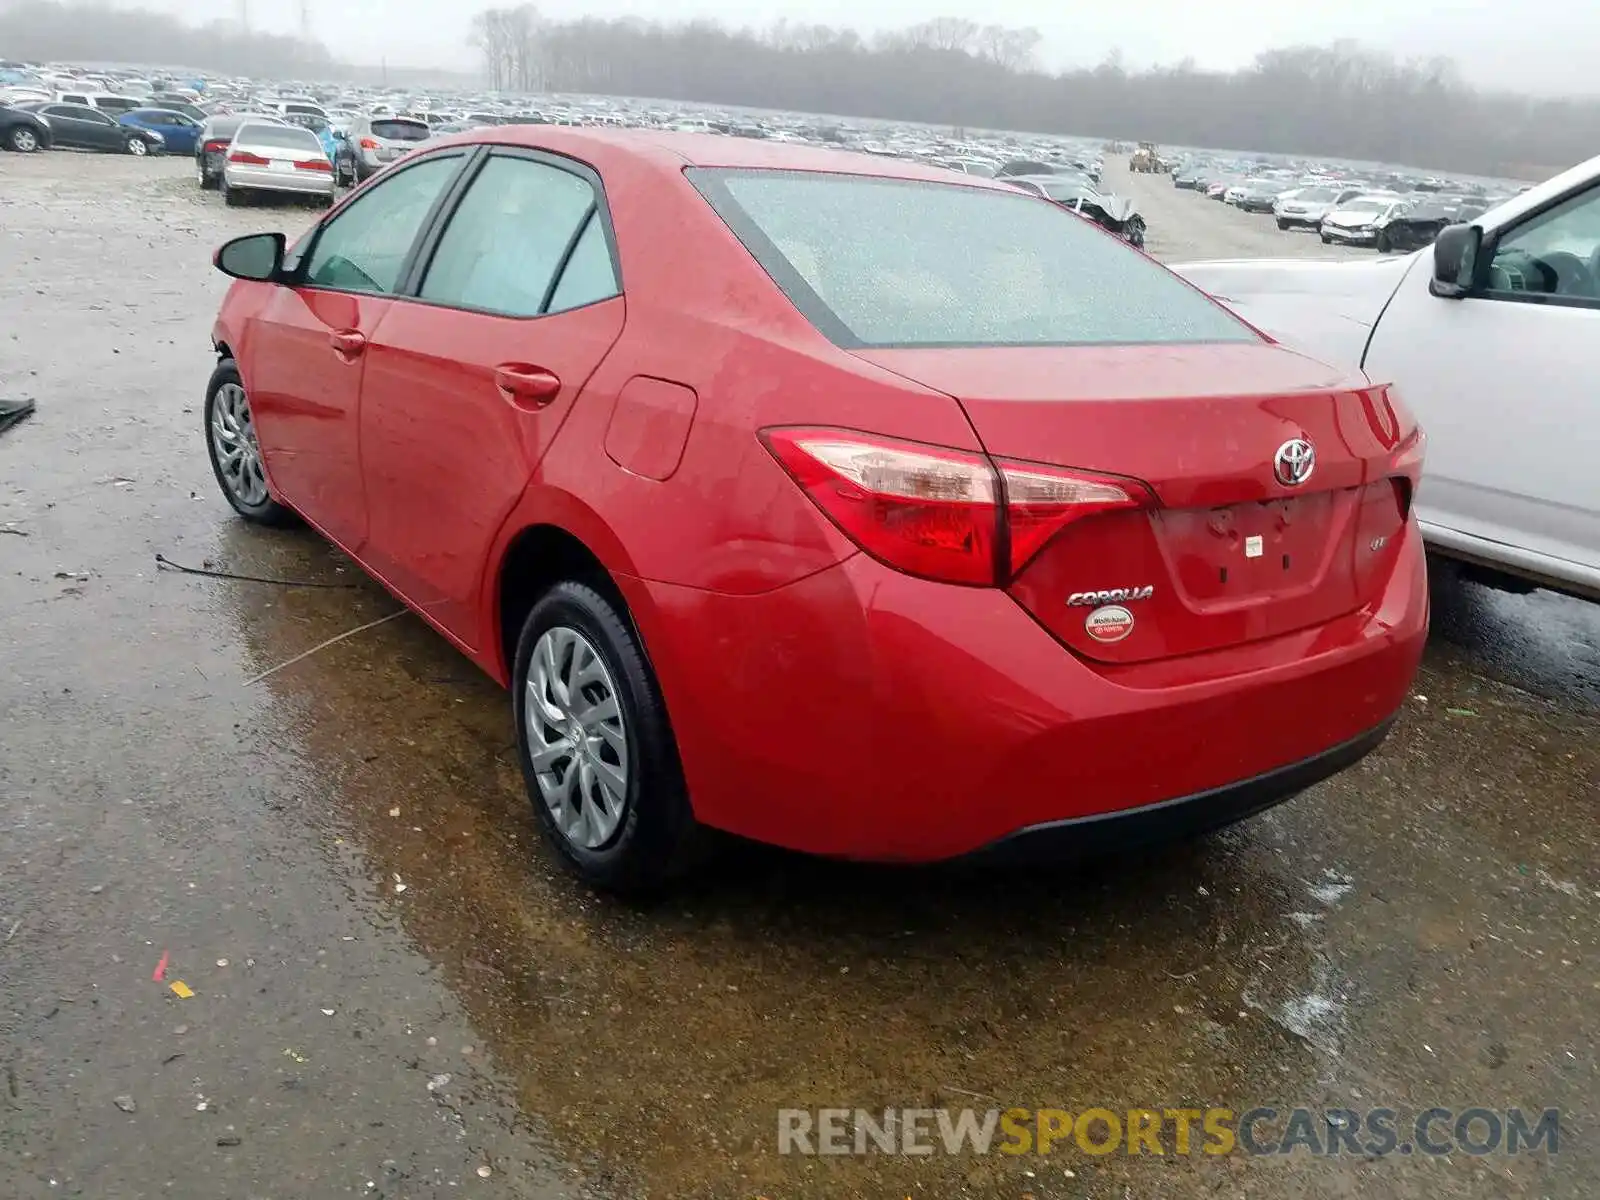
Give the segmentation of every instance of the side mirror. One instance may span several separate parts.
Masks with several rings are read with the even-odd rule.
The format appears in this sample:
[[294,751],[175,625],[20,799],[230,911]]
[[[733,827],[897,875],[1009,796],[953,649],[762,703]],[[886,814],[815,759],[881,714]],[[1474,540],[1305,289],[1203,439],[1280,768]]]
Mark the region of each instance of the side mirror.
[[1473,225],[1458,224],[1448,226],[1440,232],[1433,246],[1434,262],[1430,290],[1434,296],[1456,299],[1464,297],[1471,291],[1477,272],[1477,263],[1482,242],[1482,230]]
[[234,278],[262,282],[278,282],[282,275],[282,268],[286,250],[285,234],[274,232],[243,236],[224,243],[214,254],[214,266],[224,274]]

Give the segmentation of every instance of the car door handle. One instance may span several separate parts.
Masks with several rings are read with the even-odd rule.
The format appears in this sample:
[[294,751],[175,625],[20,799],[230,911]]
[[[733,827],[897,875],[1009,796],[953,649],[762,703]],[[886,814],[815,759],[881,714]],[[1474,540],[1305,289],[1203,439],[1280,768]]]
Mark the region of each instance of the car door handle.
[[561,381],[553,372],[540,367],[521,364],[503,364],[495,368],[494,376],[497,386],[511,397],[513,401],[534,407],[544,407],[557,399],[561,389]]
[[360,356],[366,347],[367,340],[361,332],[352,330],[329,332],[329,343],[337,353],[348,361]]

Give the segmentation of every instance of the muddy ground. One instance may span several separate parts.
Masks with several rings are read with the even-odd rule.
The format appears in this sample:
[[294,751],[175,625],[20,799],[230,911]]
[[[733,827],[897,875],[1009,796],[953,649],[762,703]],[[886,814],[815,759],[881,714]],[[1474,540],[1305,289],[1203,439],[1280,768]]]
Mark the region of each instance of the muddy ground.
[[[1225,836],[1089,871],[971,876],[844,867],[754,849],[735,852],[673,901],[640,911],[598,899],[562,875],[539,840],[516,772],[506,698],[410,615],[249,682],[327,638],[395,611],[397,603],[311,534],[246,528],[221,501],[204,455],[199,418],[211,320],[224,286],[208,255],[230,233],[308,225],[306,208],[229,209],[196,187],[187,162],[64,154],[0,155],[0,397],[37,399],[38,415],[0,439],[0,1198],[737,1197],[1528,1197],[1600,1195],[1596,1140],[1600,777],[1600,620],[1594,607],[1542,592],[1516,598],[1439,576],[1428,661],[1390,742],[1359,767]],[[776,1153],[779,1107],[1226,1107],[1563,1108],[1557,1156],[1187,1158],[1111,1155],[801,1158]],[[1325,254],[1319,243],[1150,179],[1116,179],[1142,197],[1157,255]],[[190,576],[157,567],[157,558],[316,585],[292,587]]]

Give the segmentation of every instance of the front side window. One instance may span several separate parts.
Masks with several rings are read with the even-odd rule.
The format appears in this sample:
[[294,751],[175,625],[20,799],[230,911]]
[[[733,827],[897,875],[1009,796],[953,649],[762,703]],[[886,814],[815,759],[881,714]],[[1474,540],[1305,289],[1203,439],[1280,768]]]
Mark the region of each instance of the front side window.
[[844,346],[998,346],[1228,342],[1253,342],[1258,336],[1228,312],[1123,242],[1062,208],[1006,189],[798,171],[726,171],[695,169],[688,175],[790,300],[829,338]]
[[492,157],[470,186],[440,240],[419,294],[423,300],[515,317],[531,317],[541,313],[555,277],[596,205],[593,187],[582,177],[540,162],[514,157]]
[[305,265],[305,281],[308,286],[367,293],[391,293],[396,289],[407,257],[424,220],[460,165],[459,154],[424,160],[382,179],[340,211],[320,232]]
[[1549,209],[1507,233],[1496,246],[1489,266],[1488,289],[1492,293],[1526,294],[1591,301],[1600,300],[1600,187],[1591,188]]

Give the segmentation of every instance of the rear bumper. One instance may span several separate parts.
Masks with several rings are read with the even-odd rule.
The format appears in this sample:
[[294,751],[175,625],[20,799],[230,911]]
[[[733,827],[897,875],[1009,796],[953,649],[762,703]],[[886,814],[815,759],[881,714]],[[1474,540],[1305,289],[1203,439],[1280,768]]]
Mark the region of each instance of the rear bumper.
[[1235,783],[1200,793],[1129,810],[1050,822],[1021,829],[967,856],[974,864],[1057,862],[1125,851],[1139,846],[1188,838],[1240,821],[1290,799],[1310,787],[1354,765],[1384,742],[1393,724],[1392,719],[1351,740],[1299,762]]
[[336,183],[332,172],[297,171],[293,174],[274,171],[269,168],[248,167],[229,164],[223,168],[222,176],[229,189],[243,191],[268,191],[299,195],[324,196],[336,194]]
[[1218,651],[1124,667],[1099,666],[1073,655],[1002,590],[953,587],[910,578],[861,555],[774,592],[740,597],[619,576],[663,690],[697,817],[707,824],[749,838],[827,856],[922,863],[965,856],[1025,831],[1176,805],[1202,826],[1237,819],[1344,765],[1337,750],[1383,727],[1403,703],[1422,653],[1427,627],[1426,573],[1420,537],[1412,524],[1385,594],[1374,606],[1316,628]]

